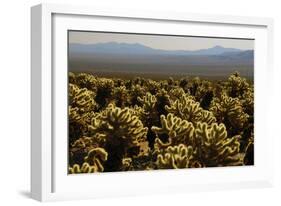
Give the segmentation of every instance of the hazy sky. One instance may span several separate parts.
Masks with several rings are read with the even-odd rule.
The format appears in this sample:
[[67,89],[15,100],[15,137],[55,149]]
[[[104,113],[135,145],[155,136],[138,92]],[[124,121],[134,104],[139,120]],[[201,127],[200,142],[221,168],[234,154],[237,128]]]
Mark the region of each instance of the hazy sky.
[[236,48],[245,50],[254,49],[254,40],[236,39],[209,38],[203,37],[172,36],[147,35],[137,34],[129,34],[109,33],[89,32],[69,31],[69,43],[93,44],[100,43],[112,42],[125,43],[139,43],[152,48],[168,50],[195,50],[209,48],[219,45],[220,46],[230,48]]

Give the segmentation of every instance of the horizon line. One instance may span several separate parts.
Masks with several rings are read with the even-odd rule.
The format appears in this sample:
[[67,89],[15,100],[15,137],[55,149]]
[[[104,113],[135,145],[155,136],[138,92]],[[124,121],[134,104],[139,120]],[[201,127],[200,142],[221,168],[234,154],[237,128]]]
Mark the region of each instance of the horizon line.
[[139,45],[152,49],[156,50],[169,51],[197,51],[210,49],[218,47],[226,49],[234,49],[242,51],[254,51],[254,49],[243,49],[231,47],[225,47],[217,44],[217,45],[209,47],[198,49],[191,50],[185,49],[165,49],[157,48],[145,45],[145,44],[135,42],[135,43],[118,42],[116,41],[110,41],[106,42],[92,43],[88,43],[68,42],[68,44],[69,44],[88,45],[108,44],[111,43],[121,44],[132,45]]

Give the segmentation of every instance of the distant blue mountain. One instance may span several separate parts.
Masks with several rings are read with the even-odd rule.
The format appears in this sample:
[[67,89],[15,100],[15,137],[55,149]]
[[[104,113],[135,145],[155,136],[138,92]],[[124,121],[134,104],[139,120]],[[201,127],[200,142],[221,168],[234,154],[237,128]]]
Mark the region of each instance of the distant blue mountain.
[[253,77],[253,71],[254,61],[253,50],[241,50],[233,48],[225,48],[220,46],[204,49],[192,51],[190,50],[172,50],[174,51],[156,49],[140,44],[131,44],[125,43],[107,42],[109,43],[87,44],[69,44],[69,70],[78,72],[93,71],[103,73],[116,73],[116,71],[129,75],[144,74],[167,74],[172,75],[176,74],[205,75],[226,76],[231,72],[238,71],[243,75],[250,77]]
[[73,53],[75,54],[80,53],[80,54],[87,53],[87,54],[91,53],[96,54],[94,53],[117,54],[125,54],[132,55],[136,54],[147,55],[184,55],[182,56],[189,55],[193,55],[204,56],[215,55],[232,54],[237,53],[244,52],[244,50],[233,48],[228,48],[217,46],[210,48],[197,50],[193,51],[189,50],[164,50],[156,49],[137,43],[133,44],[123,43],[111,42],[106,43],[88,44],[80,44],[74,43],[69,45],[70,54]]
[[91,53],[97,53],[95,52],[102,53],[112,53],[110,54],[117,53],[132,53],[136,54],[140,53],[144,54],[145,53],[152,53],[156,51],[158,50],[156,50],[151,48],[140,44],[117,43],[118,42],[110,42],[106,43],[88,44],[70,44],[70,52]]

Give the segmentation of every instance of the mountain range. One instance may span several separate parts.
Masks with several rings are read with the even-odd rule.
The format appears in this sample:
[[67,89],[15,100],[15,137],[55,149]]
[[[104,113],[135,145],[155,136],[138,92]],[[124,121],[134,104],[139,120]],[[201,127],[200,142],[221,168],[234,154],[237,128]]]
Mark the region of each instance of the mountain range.
[[211,48],[196,50],[167,50],[155,49],[138,43],[132,44],[127,43],[107,42],[108,43],[85,44],[81,44],[73,43],[69,44],[69,71],[95,71],[111,73],[121,72],[126,73],[158,73],[181,74],[202,75],[228,75],[230,72],[237,71],[244,75],[252,77],[253,76],[254,50],[243,50],[235,48],[227,48],[220,46],[215,46]]
[[[126,43],[109,42],[107,43],[87,44],[83,44],[73,43],[69,45],[69,51],[72,53],[93,53],[118,54],[141,54],[143,55],[147,54],[152,55],[152,54],[157,55],[225,55],[229,54],[230,55],[246,51],[242,50],[234,48],[227,48],[220,46],[215,46],[211,48],[195,50],[166,50],[156,49],[137,43],[132,44]],[[254,51],[250,50],[246,50],[248,53]]]

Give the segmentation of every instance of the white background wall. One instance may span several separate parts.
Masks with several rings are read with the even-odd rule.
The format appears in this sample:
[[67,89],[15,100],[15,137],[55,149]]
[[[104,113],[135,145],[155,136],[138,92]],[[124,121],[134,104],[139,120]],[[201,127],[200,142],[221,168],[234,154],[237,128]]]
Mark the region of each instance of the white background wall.
[[[39,203],[29,198],[30,178],[30,97],[30,6],[47,1],[25,0],[7,0],[1,2],[0,13],[1,28],[0,39],[0,114],[0,205],[35,205]],[[275,66],[275,77],[274,81],[275,89],[275,101],[276,109],[272,109],[272,129],[276,131],[275,144],[275,187],[270,189],[257,189],[233,191],[224,191],[171,195],[164,195],[93,200],[78,202],[60,202],[54,204],[69,205],[85,204],[92,205],[150,205],[154,204],[159,205],[174,205],[178,204],[193,205],[208,205],[212,204],[221,205],[252,205],[256,204],[265,205],[280,205],[281,201],[281,186],[280,182],[281,166],[280,153],[281,149],[280,120],[280,95],[281,65],[279,60],[281,55],[281,22],[280,1],[268,0],[234,0],[230,1],[224,0],[213,0],[209,1],[199,0],[187,1],[189,0],[137,0],[104,0],[100,1],[94,0],[81,0],[77,1],[73,0],[55,0],[47,2],[79,4],[97,6],[125,7],[138,9],[159,10],[163,11],[168,10],[173,11],[212,14],[225,14],[232,15],[272,17],[275,21],[275,46],[274,50]]]

